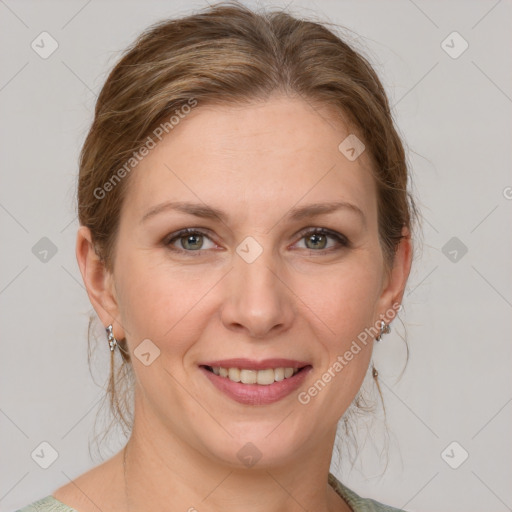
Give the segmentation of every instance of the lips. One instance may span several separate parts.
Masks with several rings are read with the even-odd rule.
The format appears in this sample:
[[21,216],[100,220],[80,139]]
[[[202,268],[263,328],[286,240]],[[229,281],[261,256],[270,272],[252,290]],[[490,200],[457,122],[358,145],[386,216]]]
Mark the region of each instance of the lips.
[[200,369],[215,387],[237,402],[252,405],[260,405],[269,404],[282,399],[298,388],[312,367],[308,362],[286,359],[269,359],[258,361],[238,358],[225,360],[209,361],[199,364]]

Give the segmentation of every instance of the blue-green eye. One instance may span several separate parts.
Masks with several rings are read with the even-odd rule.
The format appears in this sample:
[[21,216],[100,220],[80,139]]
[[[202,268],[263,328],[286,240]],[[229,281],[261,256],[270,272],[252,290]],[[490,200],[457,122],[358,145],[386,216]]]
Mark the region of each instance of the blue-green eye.
[[178,247],[174,248],[179,251],[193,252],[205,249],[209,249],[204,247],[204,240],[210,240],[208,236],[204,233],[200,231],[190,228],[179,231],[166,242],[166,245],[173,246],[174,242],[178,242]]
[[[300,237],[299,241],[305,240],[305,245],[304,249],[319,253],[330,252],[344,248],[350,247],[350,242],[344,235],[324,228],[309,228],[300,233]],[[171,250],[184,253],[191,253],[214,248],[215,244],[206,233],[200,230],[192,228],[187,228],[171,235],[164,244]],[[334,243],[328,246],[328,239],[334,240]],[[211,245],[205,247],[205,241],[208,241]]]
[[[305,248],[311,250],[318,252],[336,250],[339,246],[348,247],[349,243],[347,238],[340,234],[323,228],[314,228],[302,233],[301,240],[305,240]],[[328,240],[330,239],[335,240],[335,243],[328,247]]]

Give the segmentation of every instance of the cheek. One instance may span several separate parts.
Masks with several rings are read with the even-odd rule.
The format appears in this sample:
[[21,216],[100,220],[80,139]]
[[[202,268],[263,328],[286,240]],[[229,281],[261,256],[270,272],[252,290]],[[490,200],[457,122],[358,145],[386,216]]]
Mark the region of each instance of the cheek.
[[[363,266],[354,265],[351,272],[339,272],[331,276],[330,280],[321,281],[323,285],[322,297],[318,297],[318,288],[316,293],[317,301],[308,304],[315,314],[310,316],[311,320],[318,329],[317,336],[317,354],[322,356],[316,371],[316,377],[309,387],[303,389],[298,397],[299,402],[311,408],[311,417],[329,418],[333,421],[338,421],[355,397],[362,384],[370,362],[374,342],[371,333],[366,332],[375,322],[375,309],[379,276],[371,273]],[[309,284],[311,293],[316,289]]]
[[186,272],[163,264],[153,265],[141,257],[126,258],[119,265],[119,276],[121,284],[119,291],[120,314],[133,350],[144,339],[148,338],[164,352],[165,346],[172,340],[173,353],[179,353],[186,348],[191,336],[200,331],[202,304],[208,291],[212,289],[218,280],[212,272],[205,276],[205,272]]
[[318,326],[317,339],[323,347],[324,354],[319,371],[320,379],[325,382],[330,391],[324,395],[323,401],[334,406],[334,411],[344,411],[360,388],[369,365],[374,342],[372,329],[377,318],[377,307],[381,289],[381,275],[370,254],[366,255],[360,254],[345,265],[341,265],[336,270],[331,269],[328,276],[302,277],[303,289],[307,289],[307,296],[311,298],[307,303],[314,315],[310,314],[311,322]]
[[301,276],[294,289],[301,290],[299,295],[315,315],[325,323],[325,328],[337,342],[342,344],[356,336],[364,329],[373,325],[376,319],[378,301],[381,291],[381,275],[369,256],[361,254],[337,266],[332,266],[320,273]]

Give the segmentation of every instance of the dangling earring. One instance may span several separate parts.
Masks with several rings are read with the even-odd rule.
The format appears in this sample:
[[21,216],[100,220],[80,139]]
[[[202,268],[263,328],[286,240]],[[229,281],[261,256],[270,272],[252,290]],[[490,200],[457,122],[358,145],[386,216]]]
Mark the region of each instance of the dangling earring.
[[113,333],[113,327],[111,323],[106,329],[110,350],[112,353],[115,349],[117,345],[117,341]]
[[377,342],[381,341],[383,333],[384,334],[389,334],[391,330],[390,327],[391,326],[382,320],[380,322],[380,331],[378,335],[377,335],[375,339]]

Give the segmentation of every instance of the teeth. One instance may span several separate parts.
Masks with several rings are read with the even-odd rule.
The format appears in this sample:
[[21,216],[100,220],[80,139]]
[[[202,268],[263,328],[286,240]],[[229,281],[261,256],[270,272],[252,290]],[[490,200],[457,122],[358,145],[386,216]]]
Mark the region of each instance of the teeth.
[[[275,373],[273,369],[268,369],[266,370],[261,370],[256,372],[257,374],[257,384],[263,385],[267,385],[271,384],[275,382]],[[293,369],[292,372],[293,374]]]
[[257,383],[257,374],[260,372],[255,370],[242,369],[241,371],[240,369],[240,382],[244,383],[245,384],[253,384]]
[[240,382],[241,380],[240,373],[241,373],[239,369],[237,368],[230,368],[228,371],[228,375],[229,379],[235,382]]
[[299,369],[290,367],[286,368],[277,368],[273,369],[255,370],[234,368],[212,367],[213,374],[228,378],[234,382],[240,382],[244,384],[250,384],[269,385],[274,383],[291,377],[297,373]]

